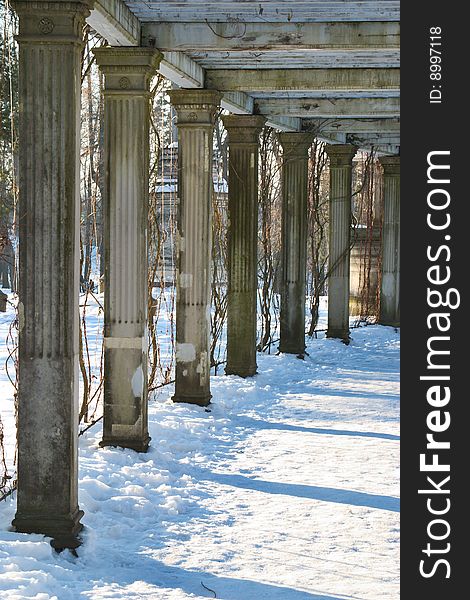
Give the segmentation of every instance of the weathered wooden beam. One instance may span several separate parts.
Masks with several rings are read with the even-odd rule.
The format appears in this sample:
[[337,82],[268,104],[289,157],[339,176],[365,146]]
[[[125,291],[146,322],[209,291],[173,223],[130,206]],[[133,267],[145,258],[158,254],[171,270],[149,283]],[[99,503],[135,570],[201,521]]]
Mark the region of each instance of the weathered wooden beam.
[[332,134],[359,134],[359,135],[372,133],[375,134],[399,134],[400,130],[400,118],[382,119],[345,119],[304,119],[302,124],[304,130],[309,131],[320,132],[325,135]]
[[[254,98],[242,92],[228,92],[224,94],[221,102],[221,106],[233,114],[253,114],[254,110]],[[301,127],[301,119],[293,117],[273,116],[267,115],[267,125],[275,128],[280,131],[300,131]]]
[[[166,52],[162,60],[158,71],[165,77],[183,89],[204,88],[205,74],[203,69],[183,53],[179,52]],[[243,92],[237,91],[235,92],[225,92],[221,102],[221,106],[233,114],[253,114],[254,110],[254,98]],[[272,116],[268,119],[267,124],[281,131],[299,131],[301,128],[301,120],[295,117],[277,116]]]
[[275,90],[259,92],[260,91],[252,92],[258,99],[280,99],[288,100],[297,98],[306,99],[328,99],[332,97],[337,98],[383,98],[400,97],[400,90],[391,89],[377,90],[338,90]]
[[397,68],[400,64],[400,53],[398,49],[365,50],[361,49],[335,50],[298,50],[294,48],[286,50],[219,51],[192,51],[187,54],[192,58],[202,67],[208,69],[246,69],[250,68],[263,69],[278,69],[295,68],[300,69],[323,68]]
[[87,19],[87,23],[98,33],[112,46],[140,46],[141,26],[138,18],[133,14],[122,0],[96,0],[90,15]]
[[274,100],[255,100],[255,106],[261,114],[279,116],[284,116],[324,118],[384,118],[399,117],[400,111],[399,98],[368,98],[338,99],[332,98],[330,99],[310,100],[306,99]]
[[267,125],[276,129],[279,131],[294,132],[301,130],[301,119],[296,117],[280,116],[275,116],[271,114],[263,114],[267,118],[266,125]]
[[399,90],[400,84],[400,69],[343,69],[286,69],[206,70],[206,86],[210,88],[225,91],[240,91],[251,92],[275,90],[342,90],[346,91],[359,90]]
[[400,155],[400,145],[374,145],[373,148],[368,146],[363,146],[358,149],[364,151],[369,152],[373,149],[377,156],[390,155]]
[[236,2],[228,0],[169,0],[126,0],[128,5],[141,21],[158,22],[173,22],[177,21],[188,22],[219,22],[236,21],[268,23],[279,22],[284,23],[329,22],[400,21],[400,5],[398,0],[310,0],[306,1],[284,0]]
[[160,50],[199,51],[269,50],[336,49],[398,49],[400,41],[400,27],[398,22],[301,23],[285,22],[281,23],[230,21],[226,22],[197,22],[189,23],[175,22],[145,23],[142,28],[142,45],[157,46]]
[[392,134],[347,134],[346,137],[347,143],[351,143],[360,147],[365,146],[396,146],[400,145],[400,135]]
[[242,115],[243,114],[252,114],[254,107],[254,98],[242,92],[227,92],[223,97],[221,103],[222,108],[227,110],[234,114]]
[[203,88],[205,79],[204,71],[197,63],[181,52],[166,52],[160,64],[159,71],[162,75],[177,85],[182,88]]

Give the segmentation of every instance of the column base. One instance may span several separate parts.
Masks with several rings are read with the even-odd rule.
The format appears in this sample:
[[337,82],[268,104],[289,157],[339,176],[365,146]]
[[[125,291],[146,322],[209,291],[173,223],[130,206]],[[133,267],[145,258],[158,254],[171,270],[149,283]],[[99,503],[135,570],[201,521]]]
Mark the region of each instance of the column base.
[[342,330],[328,329],[326,333],[327,338],[339,339],[348,346],[351,340],[349,330],[346,331]]
[[172,401],[176,403],[185,403],[192,404],[200,406],[205,407],[209,406],[212,396],[209,392],[209,394],[202,396],[187,396],[179,394],[175,394],[172,398]]
[[148,450],[151,439],[152,437],[148,436],[142,440],[135,439],[115,438],[103,438],[101,442],[99,443],[100,447],[119,447],[124,448],[131,449],[137,452],[146,453]]
[[51,546],[59,551],[67,548],[74,549],[80,546],[82,542],[78,534],[83,529],[83,525],[80,521],[84,514],[83,510],[77,509],[73,514],[65,516],[46,516],[42,514],[23,514],[18,511],[12,524],[16,531],[20,533],[32,533],[41,534],[52,538],[51,542]]
[[388,326],[396,328],[400,328],[400,322],[398,321],[389,320],[385,319],[380,319],[378,322],[378,324],[384,326]]
[[248,367],[244,366],[239,366],[231,364],[231,365],[227,364],[225,371],[225,375],[235,375],[240,377],[245,378],[251,377],[257,374],[257,364]]
[[291,354],[293,354],[297,356],[304,357],[305,353],[306,346],[305,345],[302,347],[297,345],[297,346],[280,343],[278,349],[280,353]]

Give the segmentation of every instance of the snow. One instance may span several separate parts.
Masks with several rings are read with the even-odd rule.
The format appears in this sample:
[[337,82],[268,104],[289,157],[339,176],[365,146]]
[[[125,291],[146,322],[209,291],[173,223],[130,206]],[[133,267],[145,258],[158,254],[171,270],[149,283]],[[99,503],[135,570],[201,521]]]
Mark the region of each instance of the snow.
[[134,374],[131,380],[131,384],[132,390],[134,397],[138,398],[142,398],[144,391],[144,375],[142,365],[139,365]]
[[194,345],[190,343],[177,343],[176,348],[176,355],[177,359],[181,362],[193,362],[196,358],[196,350]]
[[[0,504],[0,597],[10,600],[140,599],[173,600],[215,597],[230,600],[397,600],[399,559],[399,333],[391,328],[371,326],[353,330],[350,346],[331,339],[308,340],[306,360],[287,355],[258,355],[258,376],[246,380],[233,376],[212,377],[212,403],[209,409],[171,403],[172,386],[162,388],[149,404],[151,447],[146,455],[123,449],[98,448],[102,429],[99,423],[80,438],[80,507],[85,511],[83,541],[76,558],[67,551],[57,555],[43,536],[19,534],[9,530],[17,502],[14,496]],[[13,455],[13,422],[12,391],[2,366],[0,374],[0,410],[9,439],[7,448],[10,465]],[[4,339],[11,314],[0,316],[0,336]],[[1,346],[2,364],[7,350]]]

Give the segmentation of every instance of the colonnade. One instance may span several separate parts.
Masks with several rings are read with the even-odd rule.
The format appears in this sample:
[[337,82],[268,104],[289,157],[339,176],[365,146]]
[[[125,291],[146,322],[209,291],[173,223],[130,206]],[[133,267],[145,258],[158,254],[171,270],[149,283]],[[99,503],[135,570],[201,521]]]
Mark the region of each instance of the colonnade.
[[[20,23],[20,183],[19,216],[20,260],[19,279],[18,506],[14,524],[18,531],[43,533],[52,537],[57,548],[76,547],[81,526],[77,492],[79,231],[79,133],[82,32],[88,9],[88,1],[55,2],[14,0]],[[104,76],[105,160],[104,212],[105,234],[105,343],[103,444],[146,451],[150,442],[147,420],[147,223],[149,135],[149,84],[162,56],[156,50],[122,47],[95,49],[96,60]],[[177,116],[179,157],[178,164],[176,354],[176,382],[173,400],[207,406],[210,401],[210,334],[212,155],[213,130],[222,95],[209,89],[177,89],[169,94]],[[223,117],[229,140],[228,320],[226,373],[247,377],[256,374],[256,308],[257,296],[258,138],[266,120],[261,115]],[[308,132],[281,133],[278,137],[283,150],[282,177],[282,216],[281,351],[303,356],[305,349],[305,288],[307,245],[307,160],[313,137]],[[328,336],[348,341],[349,261],[351,210],[351,168],[356,149],[348,144],[327,146],[330,163],[330,260]],[[383,301],[380,319],[384,323],[398,325],[399,157],[384,158],[385,201]]]

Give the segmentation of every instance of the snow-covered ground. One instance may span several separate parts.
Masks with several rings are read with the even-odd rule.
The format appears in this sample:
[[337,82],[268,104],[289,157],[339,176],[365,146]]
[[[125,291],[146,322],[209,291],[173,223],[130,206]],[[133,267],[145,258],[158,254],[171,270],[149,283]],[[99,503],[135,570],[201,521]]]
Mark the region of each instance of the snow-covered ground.
[[[0,504],[0,597],[5,600],[152,599],[221,598],[227,600],[397,600],[399,560],[399,333],[390,328],[372,326],[353,330],[353,342],[347,347],[337,340],[317,339],[308,342],[309,356],[303,361],[288,355],[258,355],[258,376],[245,380],[232,376],[216,376],[212,382],[213,403],[209,410],[171,403],[172,388],[164,388],[152,399],[149,412],[152,446],[146,455],[120,449],[99,449],[100,423],[80,438],[80,507],[85,511],[83,541],[76,559],[67,551],[57,555],[43,536],[18,534],[8,530],[15,511],[15,496]],[[12,459],[12,392],[2,365],[0,373],[0,409],[9,438],[8,456]],[[5,337],[7,316],[0,318],[0,340]],[[6,358],[2,347],[0,361]]]

